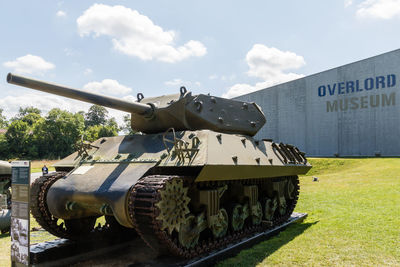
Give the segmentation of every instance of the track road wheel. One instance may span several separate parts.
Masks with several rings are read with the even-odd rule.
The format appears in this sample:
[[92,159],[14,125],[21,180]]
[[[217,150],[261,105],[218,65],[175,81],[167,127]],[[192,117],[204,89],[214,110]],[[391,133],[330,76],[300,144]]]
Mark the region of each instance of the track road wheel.
[[186,248],[190,248],[195,247],[198,243],[200,235],[200,233],[198,227],[198,223],[195,215],[190,214],[187,218],[186,222],[182,224],[181,224],[178,235],[180,244],[184,247]]
[[251,211],[251,216],[253,225],[259,225],[261,223],[263,215],[262,207],[260,202],[258,200],[255,205],[252,206]]
[[210,218],[211,222],[210,223],[210,228],[215,238],[219,238],[224,236],[227,233],[229,221],[228,220],[228,215],[227,211],[223,208],[221,208],[218,213]]
[[285,215],[287,211],[287,205],[285,196],[280,196],[279,199],[279,209],[278,207],[279,212],[281,215]]
[[278,206],[278,201],[276,197],[272,197],[274,198],[265,198],[264,212],[264,216],[267,221],[272,221],[274,216],[274,214]]
[[245,207],[239,204],[233,204],[231,208],[230,217],[230,224],[233,231],[237,231],[242,229],[244,225],[244,222],[247,216],[246,217],[244,216],[243,207]]

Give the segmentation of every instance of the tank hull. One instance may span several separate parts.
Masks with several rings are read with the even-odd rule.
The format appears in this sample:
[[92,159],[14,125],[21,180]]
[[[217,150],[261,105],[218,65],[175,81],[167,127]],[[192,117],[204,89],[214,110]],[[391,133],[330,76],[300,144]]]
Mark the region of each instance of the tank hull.
[[58,218],[67,219],[76,219],[84,217],[108,215],[114,216],[119,223],[126,227],[135,227],[129,216],[127,208],[129,190],[135,185],[137,181],[148,174],[178,174],[185,177],[194,183],[207,182],[258,179],[268,179],[284,176],[294,176],[306,173],[311,167],[301,155],[297,155],[299,161],[288,162],[289,157],[285,160],[283,152],[278,151],[275,144],[269,140],[256,140],[247,136],[223,134],[208,130],[201,131],[167,132],[169,133],[111,137],[99,139],[92,144],[92,148],[87,152],[89,156],[82,158],[76,153],[55,164],[56,169],[69,167],[74,169],[69,174],[55,182],[48,190],[46,201],[51,214]]

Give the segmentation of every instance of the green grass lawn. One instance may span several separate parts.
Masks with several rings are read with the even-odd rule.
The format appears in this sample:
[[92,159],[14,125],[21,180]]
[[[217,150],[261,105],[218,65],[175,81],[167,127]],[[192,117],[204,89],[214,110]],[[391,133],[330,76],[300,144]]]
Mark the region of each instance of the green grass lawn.
[[[0,266],[11,266],[10,251],[10,244],[11,240],[9,232],[5,234],[0,234]],[[44,241],[51,240],[55,239],[56,237],[43,230],[39,230],[41,231],[35,231],[31,232],[31,244],[35,243],[39,243]],[[40,227],[34,218],[31,215],[31,229],[34,228],[38,228]]]
[[[31,216],[30,224],[31,232],[30,236],[31,240],[30,241],[31,245],[34,244],[43,242],[56,239],[57,237],[53,235],[42,229],[35,219]],[[9,233],[4,234],[0,234],[0,266],[11,266],[10,250],[10,246],[11,238]],[[100,224],[104,226],[105,220],[104,215],[96,220],[96,225]],[[32,231],[33,228],[39,229],[39,231]],[[60,221],[57,223],[62,223],[62,220]]]
[[42,170],[43,165],[46,164],[47,168],[48,166],[49,172],[56,170],[55,169],[55,168],[51,166],[53,164],[57,162],[57,160],[36,160],[31,162],[31,172],[41,172]]
[[[400,158],[367,158],[365,159],[310,159],[311,163],[315,166],[307,176],[300,177],[300,196],[296,211],[308,213],[308,217],[301,223],[297,223],[289,227],[278,235],[240,252],[237,256],[219,263],[218,266],[345,266],[400,266]],[[312,176],[318,176],[319,182],[312,182]]]
[[[289,227],[278,235],[241,252],[237,256],[219,263],[219,266],[363,266],[400,266],[400,158],[366,158],[364,159],[309,159],[314,167],[307,176],[300,177],[301,185],[299,202],[295,211],[308,213],[308,216],[303,223],[297,223]],[[10,238],[8,234],[0,236],[0,266],[10,266]],[[54,238],[43,231],[32,233],[34,242]],[[319,182],[312,182],[312,176],[318,176]],[[32,220],[31,226],[37,226],[36,222]]]

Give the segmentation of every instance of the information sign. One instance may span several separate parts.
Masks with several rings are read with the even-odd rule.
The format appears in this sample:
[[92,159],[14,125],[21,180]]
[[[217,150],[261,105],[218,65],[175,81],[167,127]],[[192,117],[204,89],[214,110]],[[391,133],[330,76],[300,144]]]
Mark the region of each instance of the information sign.
[[10,232],[11,238],[11,256],[12,266],[29,266],[30,234],[29,235],[30,224],[29,199],[30,193],[30,161],[12,161],[12,192],[11,217],[11,228]]

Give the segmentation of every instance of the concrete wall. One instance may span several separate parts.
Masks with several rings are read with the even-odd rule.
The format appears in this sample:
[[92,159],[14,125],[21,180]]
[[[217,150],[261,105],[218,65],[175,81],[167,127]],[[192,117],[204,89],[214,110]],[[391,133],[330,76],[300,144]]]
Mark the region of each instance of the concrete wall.
[[384,156],[400,156],[400,49],[394,51],[336,68],[238,97],[236,99],[255,102],[261,106],[267,118],[267,123],[256,136],[260,138],[271,138],[275,141],[293,144],[297,146],[309,156],[333,156],[337,153],[341,156],[374,156],[377,152]]

